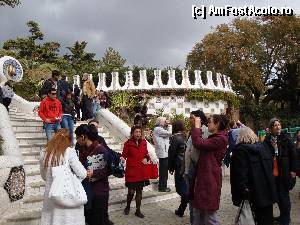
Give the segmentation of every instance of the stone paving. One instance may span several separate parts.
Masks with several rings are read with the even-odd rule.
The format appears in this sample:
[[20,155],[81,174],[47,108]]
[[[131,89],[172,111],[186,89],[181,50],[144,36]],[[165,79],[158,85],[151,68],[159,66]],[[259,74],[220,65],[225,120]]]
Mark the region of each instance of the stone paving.
[[[177,217],[174,213],[175,209],[178,207],[180,199],[178,198],[174,198],[166,201],[148,204],[142,206],[142,211],[145,215],[144,219],[137,218],[134,214],[135,208],[132,207],[130,214],[127,216],[123,215],[121,210],[110,212],[110,217],[113,222],[117,225],[189,225],[189,214],[188,209],[185,213],[185,216],[182,218]],[[234,225],[234,221],[235,215],[237,211],[237,207],[233,206],[231,200],[230,187],[229,178],[230,177],[226,176],[223,181],[223,182],[220,211],[219,209],[218,214],[219,221],[221,225]],[[300,199],[298,198],[298,194],[300,190],[300,181],[298,178],[296,186],[291,192],[292,212],[292,225],[300,225]],[[278,210],[277,206],[274,206],[274,215],[278,214]]]

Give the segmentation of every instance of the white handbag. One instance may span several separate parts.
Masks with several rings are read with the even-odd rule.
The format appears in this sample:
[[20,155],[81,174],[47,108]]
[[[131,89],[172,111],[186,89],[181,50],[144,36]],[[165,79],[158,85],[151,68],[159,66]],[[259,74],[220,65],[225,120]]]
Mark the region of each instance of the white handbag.
[[248,200],[243,200],[241,203],[236,216],[235,221],[235,225],[256,225],[256,223],[254,217],[253,210],[252,212],[251,206]]
[[82,206],[87,202],[87,196],[79,178],[72,172],[69,164],[67,154],[65,153],[64,162],[61,166],[52,167],[52,173],[53,181],[50,188],[49,194],[49,198],[51,199],[58,205],[71,208]]

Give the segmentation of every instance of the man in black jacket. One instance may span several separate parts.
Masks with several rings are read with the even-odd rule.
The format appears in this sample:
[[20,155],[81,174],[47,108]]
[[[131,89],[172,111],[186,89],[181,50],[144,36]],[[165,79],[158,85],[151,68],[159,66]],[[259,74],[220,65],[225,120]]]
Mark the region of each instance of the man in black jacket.
[[60,75],[60,71],[56,70],[54,70],[53,69],[51,78],[47,79],[43,84],[40,92],[41,96],[39,97],[43,98],[48,95],[49,90],[53,89],[57,89],[57,83],[59,79]]
[[274,154],[274,173],[276,184],[277,192],[279,200],[278,204],[280,211],[280,216],[278,219],[281,225],[289,225],[291,220],[290,216],[291,206],[289,192],[289,190],[293,188],[293,186],[296,176],[296,155],[295,146],[292,140],[285,134],[281,132],[281,125],[279,120],[275,118],[272,118],[269,123],[270,134],[266,136],[265,141],[272,149]]

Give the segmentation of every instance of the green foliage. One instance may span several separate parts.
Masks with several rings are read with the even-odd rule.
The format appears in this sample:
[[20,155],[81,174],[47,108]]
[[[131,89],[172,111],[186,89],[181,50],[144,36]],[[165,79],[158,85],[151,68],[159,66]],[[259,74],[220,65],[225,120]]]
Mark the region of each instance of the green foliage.
[[33,21],[29,21],[27,24],[29,31],[31,35],[27,37],[18,38],[15,40],[10,39],[10,40],[5,41],[3,45],[3,49],[7,51],[12,52],[16,58],[21,59],[25,59],[28,64],[28,68],[33,68],[34,64],[39,63],[54,63],[58,59],[58,55],[60,44],[56,42],[46,42],[42,44],[37,41],[43,40],[44,36],[39,27],[37,23]]
[[135,117],[134,107],[137,106],[138,102],[136,96],[133,96],[132,93],[124,91],[117,91],[119,92],[114,92],[111,97],[111,105],[110,110],[114,113],[122,118],[127,124],[131,126],[133,123],[134,115]]
[[13,8],[18,5],[21,4],[20,0],[0,0],[0,7],[3,6],[9,6]]
[[231,93],[229,93],[218,91],[199,90],[189,90],[191,91],[187,91],[186,97],[190,100],[206,101],[213,102],[221,100],[231,103],[233,106],[237,107],[240,105],[239,100],[239,98],[235,95]]
[[35,99],[35,97],[38,93],[39,89],[38,84],[38,82],[39,81],[26,78],[27,79],[24,79],[20,82],[14,84],[14,89],[15,93],[19,95],[24,97],[26,99],[30,101],[34,101]]
[[187,136],[191,129],[190,122],[189,118],[184,116],[184,114],[172,114],[170,118],[171,122],[179,121],[179,120],[184,122],[184,128],[186,136]]
[[121,56],[119,52],[111,47],[109,47],[104,54],[103,58],[102,56],[100,71],[106,73],[117,72],[124,67],[126,60],[126,59]]
[[243,94],[247,99],[254,98],[257,104],[266,89],[266,85],[270,79],[275,77],[283,71],[286,63],[296,62],[299,57],[300,45],[300,38],[299,34],[300,28],[300,18],[297,16],[284,16],[282,17],[268,17],[246,18],[240,18],[234,19],[231,23],[218,25],[216,29],[211,33],[207,34],[202,41],[196,44],[188,56],[186,64],[187,68],[194,70],[194,69],[218,71],[231,77],[235,85],[235,89]]
[[86,45],[87,47],[87,42],[84,41],[80,42],[76,41],[72,47],[67,47],[67,49],[72,53],[70,54],[66,54],[64,55],[64,59],[60,62],[64,64],[64,60],[68,63],[66,64],[70,66],[65,68],[65,69],[69,69],[72,71],[68,71],[69,73],[82,75],[84,73],[92,73],[94,72],[98,62],[94,59],[95,57],[95,53],[89,53],[85,51]]

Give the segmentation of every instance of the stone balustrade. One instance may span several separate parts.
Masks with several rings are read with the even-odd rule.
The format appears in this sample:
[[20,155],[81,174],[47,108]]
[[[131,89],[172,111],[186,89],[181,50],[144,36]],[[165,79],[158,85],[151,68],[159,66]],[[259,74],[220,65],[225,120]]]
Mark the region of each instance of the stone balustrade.
[[[104,73],[98,73],[99,80],[97,88],[98,90],[102,90],[107,92],[123,90],[153,90],[186,89],[194,89],[213,90],[217,90],[227,92],[233,92],[232,87],[232,83],[231,79],[227,76],[219,73],[216,74],[216,84],[213,80],[213,75],[211,71],[207,71],[206,75],[207,81],[206,85],[202,80],[202,76],[201,75],[202,71],[198,70],[194,71],[195,76],[195,80],[194,84],[191,83],[189,75],[188,70],[182,70],[182,80],[181,85],[177,83],[175,75],[175,70],[168,70],[168,84],[163,84],[161,76],[161,70],[154,70],[154,80],[152,85],[149,84],[147,80],[147,70],[140,70],[139,73],[140,78],[138,85],[135,85],[133,81],[133,75],[132,71],[127,71],[125,74],[125,84],[121,87],[119,80],[119,72],[112,72],[112,80],[109,88],[106,84],[107,75]],[[74,84],[78,84],[80,87],[80,79],[79,75],[75,75],[73,79],[74,79]]]

